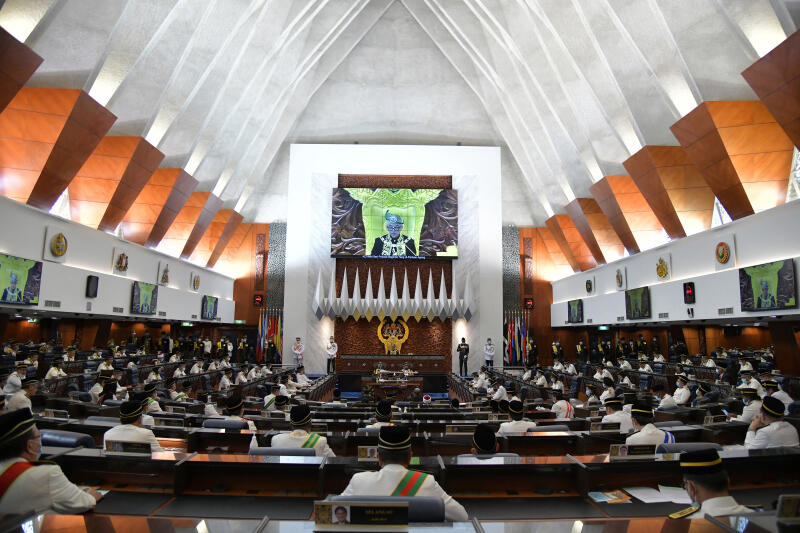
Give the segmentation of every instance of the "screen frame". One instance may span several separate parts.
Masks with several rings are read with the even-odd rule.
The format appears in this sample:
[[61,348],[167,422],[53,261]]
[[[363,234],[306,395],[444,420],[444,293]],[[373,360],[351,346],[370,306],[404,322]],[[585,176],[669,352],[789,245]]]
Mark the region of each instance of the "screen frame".
[[[133,281],[131,289],[131,293],[130,312],[132,314],[146,316],[153,316],[157,314],[158,294],[158,285],[139,281]],[[154,287],[153,292],[154,297],[155,295],[156,304],[155,306],[151,305],[150,308],[150,312],[143,312],[139,309],[135,309],[133,305],[134,297],[137,287],[140,288],[140,293],[141,295],[141,287],[139,287],[142,284],[152,285]]]
[[[631,289],[625,289],[625,315],[627,320],[637,320],[652,319],[652,304],[649,286],[644,286]],[[636,317],[632,317],[630,301],[630,296],[633,291],[638,291],[643,290],[643,297],[646,293],[648,303],[646,315]]]
[[[794,309],[798,309],[797,288],[797,281],[796,283],[797,270],[793,258],[789,258],[738,268],[739,279],[739,287],[740,309],[743,312],[780,311]],[[784,266],[788,264],[791,265],[792,273],[792,284],[790,297],[794,299],[794,305],[784,306],[777,306],[777,298],[775,307],[758,307],[755,305],[757,296],[753,293],[753,307],[745,307],[745,295],[743,292],[744,275],[750,280],[750,274],[745,271],[749,268],[755,268],[769,265],[781,262]]]
[[[21,289],[23,296],[23,301],[15,301],[3,300],[2,297],[5,288],[0,288],[0,305],[21,306],[37,306],[40,304],[41,292],[41,285],[43,277],[44,263],[41,261],[26,258],[9,254],[0,253],[0,256],[14,260],[25,261],[29,261],[33,263],[28,269],[28,275],[30,275],[30,271],[38,266],[39,274],[39,285],[34,298],[29,301],[24,300],[25,285]],[[2,270],[2,261],[0,261],[0,270]],[[27,276],[26,278],[26,286],[27,284]]]
[[[219,297],[215,297],[210,295],[203,295],[201,302],[201,320],[214,320],[218,317],[219,303]],[[214,314],[213,316],[209,317],[205,314],[208,308],[208,298],[215,298],[217,303]]]
[[[573,324],[584,323],[584,316],[583,299],[576,299],[572,300],[567,300],[567,322]],[[579,317],[576,321],[571,320],[570,309],[570,304],[573,302],[578,302],[578,307]]]

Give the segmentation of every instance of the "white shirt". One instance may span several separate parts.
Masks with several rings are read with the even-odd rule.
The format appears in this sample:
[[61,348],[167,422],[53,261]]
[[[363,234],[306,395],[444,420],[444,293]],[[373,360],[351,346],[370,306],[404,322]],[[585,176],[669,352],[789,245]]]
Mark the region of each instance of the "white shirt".
[[786,411],[788,414],[788,406],[794,401],[789,394],[782,390],[779,390],[774,393],[771,396],[781,401],[786,407]]
[[691,519],[700,519],[707,515],[714,517],[755,512],[752,509],[738,504],[733,497],[728,496],[711,498],[704,501],[701,505],[699,510],[682,518]]
[[627,360],[623,360],[620,364],[620,368],[626,370],[630,370],[632,369],[631,365]]
[[3,394],[7,397],[21,390],[21,379],[15,371],[9,376],[5,385],[3,388]]
[[144,384],[148,384],[155,381],[159,381],[160,380],[160,376],[156,373],[152,371],[151,371],[146,379],[145,378]]
[[145,443],[150,444],[151,452],[158,452],[163,451],[152,430],[131,424],[121,424],[106,431],[103,437],[103,449],[105,449],[106,441],[117,441],[141,443]]
[[493,344],[486,344],[484,347],[484,356],[486,361],[493,361],[495,354],[496,350],[496,346]]
[[249,370],[249,371],[247,375],[247,380],[252,380],[259,379],[261,375],[260,371],[258,367],[254,367]]
[[270,394],[265,397],[264,400],[264,406],[267,411],[275,411],[277,410],[277,406],[275,404],[275,400],[276,396],[275,395],[270,393]]
[[219,390],[225,390],[229,389],[231,385],[230,381],[226,375],[223,375],[220,380],[219,383]]
[[113,371],[114,367],[113,368],[113,364],[114,363],[110,364],[106,362],[102,362],[98,367],[98,371]]
[[195,374],[202,373],[203,371],[202,366],[202,362],[198,362],[194,364],[190,370],[190,374]]
[[768,448],[786,446],[798,446],[800,443],[797,430],[792,425],[785,421],[781,420],[772,423],[755,431],[748,430],[745,442],[745,448],[752,449]]
[[375,423],[369,424],[364,427],[366,428],[375,429],[379,429],[384,426],[389,426],[393,425],[391,422],[377,421]]
[[652,367],[648,364],[645,364],[644,367],[639,366],[638,371],[648,373],[653,373]]
[[304,352],[304,345],[301,341],[301,343],[297,343],[293,344],[292,348],[292,352],[297,356],[302,356]]
[[235,385],[239,385],[242,384],[247,383],[248,380],[243,372],[239,372],[235,380]]
[[529,369],[525,371],[521,378],[524,381],[526,381],[530,379],[532,373],[530,369]]
[[716,366],[716,362],[715,364],[714,360],[709,358],[704,364],[703,366],[706,367],[711,368],[715,368]]
[[656,445],[664,443],[674,442],[674,436],[669,435],[664,431],[657,428],[651,423],[646,425],[639,431],[627,437],[625,443],[628,444],[647,444]]
[[[345,496],[366,495],[390,495],[409,470],[402,465],[390,464],[375,472],[363,472],[354,474],[350,482],[341,495]],[[420,497],[436,497],[442,499],[445,505],[445,517],[448,521],[457,522],[463,522],[468,520],[468,515],[464,507],[445,492],[431,475],[427,475],[416,494]]]
[[[271,442],[271,447],[278,448],[301,448],[304,443],[308,440],[310,434],[303,430],[295,430],[289,433],[281,433],[273,436]],[[321,436],[314,447],[316,456],[331,457],[335,457],[334,453],[328,445],[326,437]]]
[[27,408],[32,409],[32,403],[23,390],[20,390],[12,395],[11,397],[6,400],[6,411],[9,412],[14,411],[20,409]]
[[615,411],[614,413],[608,414],[603,417],[602,420],[603,423],[620,423],[620,433],[628,433],[633,431],[632,419],[630,414],[623,411]]
[[473,388],[477,389],[480,388],[487,388],[488,384],[488,383],[485,377],[483,377],[479,376],[476,380],[473,381]]
[[691,394],[691,392],[687,386],[686,386],[676,388],[676,389],[673,395],[676,404],[680,405],[684,405],[688,404]]
[[185,371],[180,368],[176,368],[174,372],[173,373],[173,378],[176,378],[185,377],[186,375]]
[[328,359],[332,359],[336,357],[338,350],[338,346],[334,341],[327,346],[326,351],[328,358]]
[[568,363],[565,367],[564,372],[569,375],[573,375],[571,376],[577,375],[577,372],[575,367],[573,363]]
[[554,403],[550,410],[555,413],[557,419],[568,419],[573,417],[574,410],[571,404],[567,401],[562,399],[555,403]]
[[59,368],[51,367],[46,374],[44,379],[47,380],[52,379],[56,379],[62,377],[67,377],[67,375],[64,371]]
[[564,386],[563,382],[557,380],[552,383],[552,389],[555,390],[562,391],[564,390]]
[[290,396],[289,392],[287,388],[284,384],[280,384],[279,395],[288,396],[286,397]]
[[206,340],[202,342],[204,354],[210,354],[212,346],[212,344],[210,340]]
[[653,358],[653,361],[656,362],[664,362],[665,360],[664,356],[660,354],[656,354]]
[[593,379],[598,380],[602,380],[603,376],[602,372],[599,369],[598,372],[597,370],[593,376]]
[[553,370],[560,371],[562,371],[564,367],[563,368],[563,364],[559,361],[558,361],[552,366]]
[[605,378],[614,379],[613,374],[607,369],[603,369],[602,376],[601,380]]
[[537,379],[535,385],[541,387],[546,387],[547,385],[547,381],[545,376],[544,375],[540,375]]
[[599,399],[601,403],[604,403],[608,398],[613,397],[615,393],[613,388],[606,388],[601,394]]
[[38,369],[38,360],[34,361],[32,361],[28,358],[26,358],[23,362],[28,365],[31,366],[33,366]]
[[677,407],[677,404],[674,398],[670,394],[665,394],[659,403],[658,409],[664,409]]
[[216,416],[216,417],[220,416],[214,405],[210,404],[205,404],[204,407],[204,415],[207,417]]
[[758,396],[763,397],[765,394],[763,387],[755,378],[751,378],[750,383],[743,382],[737,387],[738,389],[747,388],[752,388],[756,390]]
[[300,386],[307,386],[310,384],[310,380],[308,378],[305,374],[297,374],[297,381]]
[[102,392],[103,390],[103,386],[98,383],[95,383],[91,388],[89,392],[91,396],[93,404],[94,403],[98,403],[99,401],[99,396]]
[[504,386],[500,385],[497,390],[492,397],[492,400],[500,401],[504,400],[508,401],[508,398],[506,390]]
[[753,369],[752,365],[749,361],[745,361],[741,363],[740,368],[740,372],[743,371],[752,371]]
[[622,384],[630,387],[634,387],[634,386],[629,377],[630,376],[625,376],[622,381]]
[[744,406],[742,414],[733,418],[733,420],[738,421],[750,423],[758,412],[759,412],[763,403],[759,400],[751,400],[748,404]]
[[181,358],[179,354],[174,354],[170,357],[169,362],[172,363],[177,362],[181,360]]
[[[38,513],[51,508],[57,513],[68,514],[75,514],[82,513],[94,507],[96,503],[94,497],[79,488],[68,480],[58,465],[43,465],[30,468],[17,478],[0,500],[0,515],[15,513],[19,514]],[[0,472],[4,471],[15,462],[24,461],[20,456],[0,461]]]
[[535,423],[531,421],[521,420],[501,423],[496,436],[501,436],[513,434],[525,433],[530,428],[535,427]]

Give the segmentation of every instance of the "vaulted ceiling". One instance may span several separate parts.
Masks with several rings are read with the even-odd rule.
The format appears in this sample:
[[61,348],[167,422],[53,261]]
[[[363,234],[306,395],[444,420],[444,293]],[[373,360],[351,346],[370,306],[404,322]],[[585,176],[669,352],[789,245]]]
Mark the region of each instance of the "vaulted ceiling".
[[245,222],[285,221],[288,171],[288,145],[293,142],[333,142],[502,145],[504,223],[539,227],[576,199],[591,197],[590,188],[605,176],[626,175],[623,163],[646,145],[679,145],[669,128],[705,100],[756,100],[756,94],[739,74],[795,31],[796,0],[59,0],[5,0],[0,11],[0,25],[44,59],[26,86],[82,89],[117,117],[107,135],[143,138],[164,155],[160,168],[181,169],[199,182],[195,191],[211,193],[222,200],[222,208],[243,214]]

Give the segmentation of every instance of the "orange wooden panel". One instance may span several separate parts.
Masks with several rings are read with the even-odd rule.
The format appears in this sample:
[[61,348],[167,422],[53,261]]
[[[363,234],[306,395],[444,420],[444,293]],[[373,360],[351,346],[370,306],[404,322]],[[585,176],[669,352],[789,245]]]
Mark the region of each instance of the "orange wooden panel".
[[190,260],[195,263],[200,264],[206,264],[212,252],[223,232],[228,221],[234,213],[233,210],[221,209],[216,214],[203,235],[200,239],[191,255]]
[[546,220],[546,224],[549,229],[573,268],[574,271],[585,271],[598,265],[587,245],[581,236],[578,230],[567,215],[555,215]]
[[183,259],[189,259],[196,247],[214,219],[222,204],[222,200],[215,195],[211,194],[204,205],[191,232],[186,241],[180,257]]
[[[188,239],[203,209],[203,207],[211,195],[211,192],[194,192],[189,196],[184,205],[175,215],[171,217],[172,221],[162,240],[158,245],[158,249],[177,256],[180,254]],[[153,229],[154,232],[159,228],[158,220]],[[164,210],[168,210],[169,206],[165,205]]]
[[237,227],[219,259],[215,265],[219,270],[223,271],[236,278],[240,277],[235,259],[238,253],[239,249],[243,244],[253,224],[243,223]]
[[151,223],[151,228],[145,241],[145,245],[149,247],[157,247],[162,240],[180,212],[188,202],[199,181],[181,169],[159,169],[152,175],[156,182],[151,182],[151,186],[160,188],[147,192],[155,194],[169,186],[170,192],[163,202],[153,199],[158,202],[149,205],[158,205],[159,214],[155,221]]
[[793,147],[792,142],[763,103],[758,101],[715,101],[703,103],[672,126],[671,130],[694,163],[701,171],[708,185],[734,220],[784,203]]
[[624,255],[624,246],[596,200],[589,198],[578,198],[569,203],[565,208],[570,218],[598,264],[604,264],[608,260],[616,260]]
[[262,234],[266,235],[266,240],[268,244],[269,226],[265,224],[247,224],[243,238],[235,253],[224,266],[224,271],[228,274],[236,277],[234,284],[235,320],[245,320],[247,324],[257,324],[259,309],[252,306],[252,295],[258,292],[263,295],[263,290],[257,291],[255,287],[254,260],[256,253],[265,251],[256,249],[257,235]]
[[232,212],[221,234],[214,247],[206,265],[209,268],[213,268],[226,249],[233,240],[237,233],[239,228],[242,224],[243,216],[236,212]]

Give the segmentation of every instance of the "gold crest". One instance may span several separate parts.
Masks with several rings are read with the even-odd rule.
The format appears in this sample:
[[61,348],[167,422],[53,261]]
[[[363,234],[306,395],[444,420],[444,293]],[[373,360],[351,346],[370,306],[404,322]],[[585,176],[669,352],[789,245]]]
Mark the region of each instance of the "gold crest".
[[390,317],[386,317],[379,322],[377,334],[380,341],[384,346],[386,355],[393,354],[399,354],[403,343],[408,339],[409,333],[409,327],[402,318],[398,318],[393,322]]
[[52,254],[56,257],[61,257],[65,255],[67,251],[68,247],[68,241],[63,233],[59,233],[53,237],[51,241],[51,250]]
[[668,266],[664,258],[659,258],[656,267],[656,272],[659,279],[666,279],[669,275],[669,271]]

